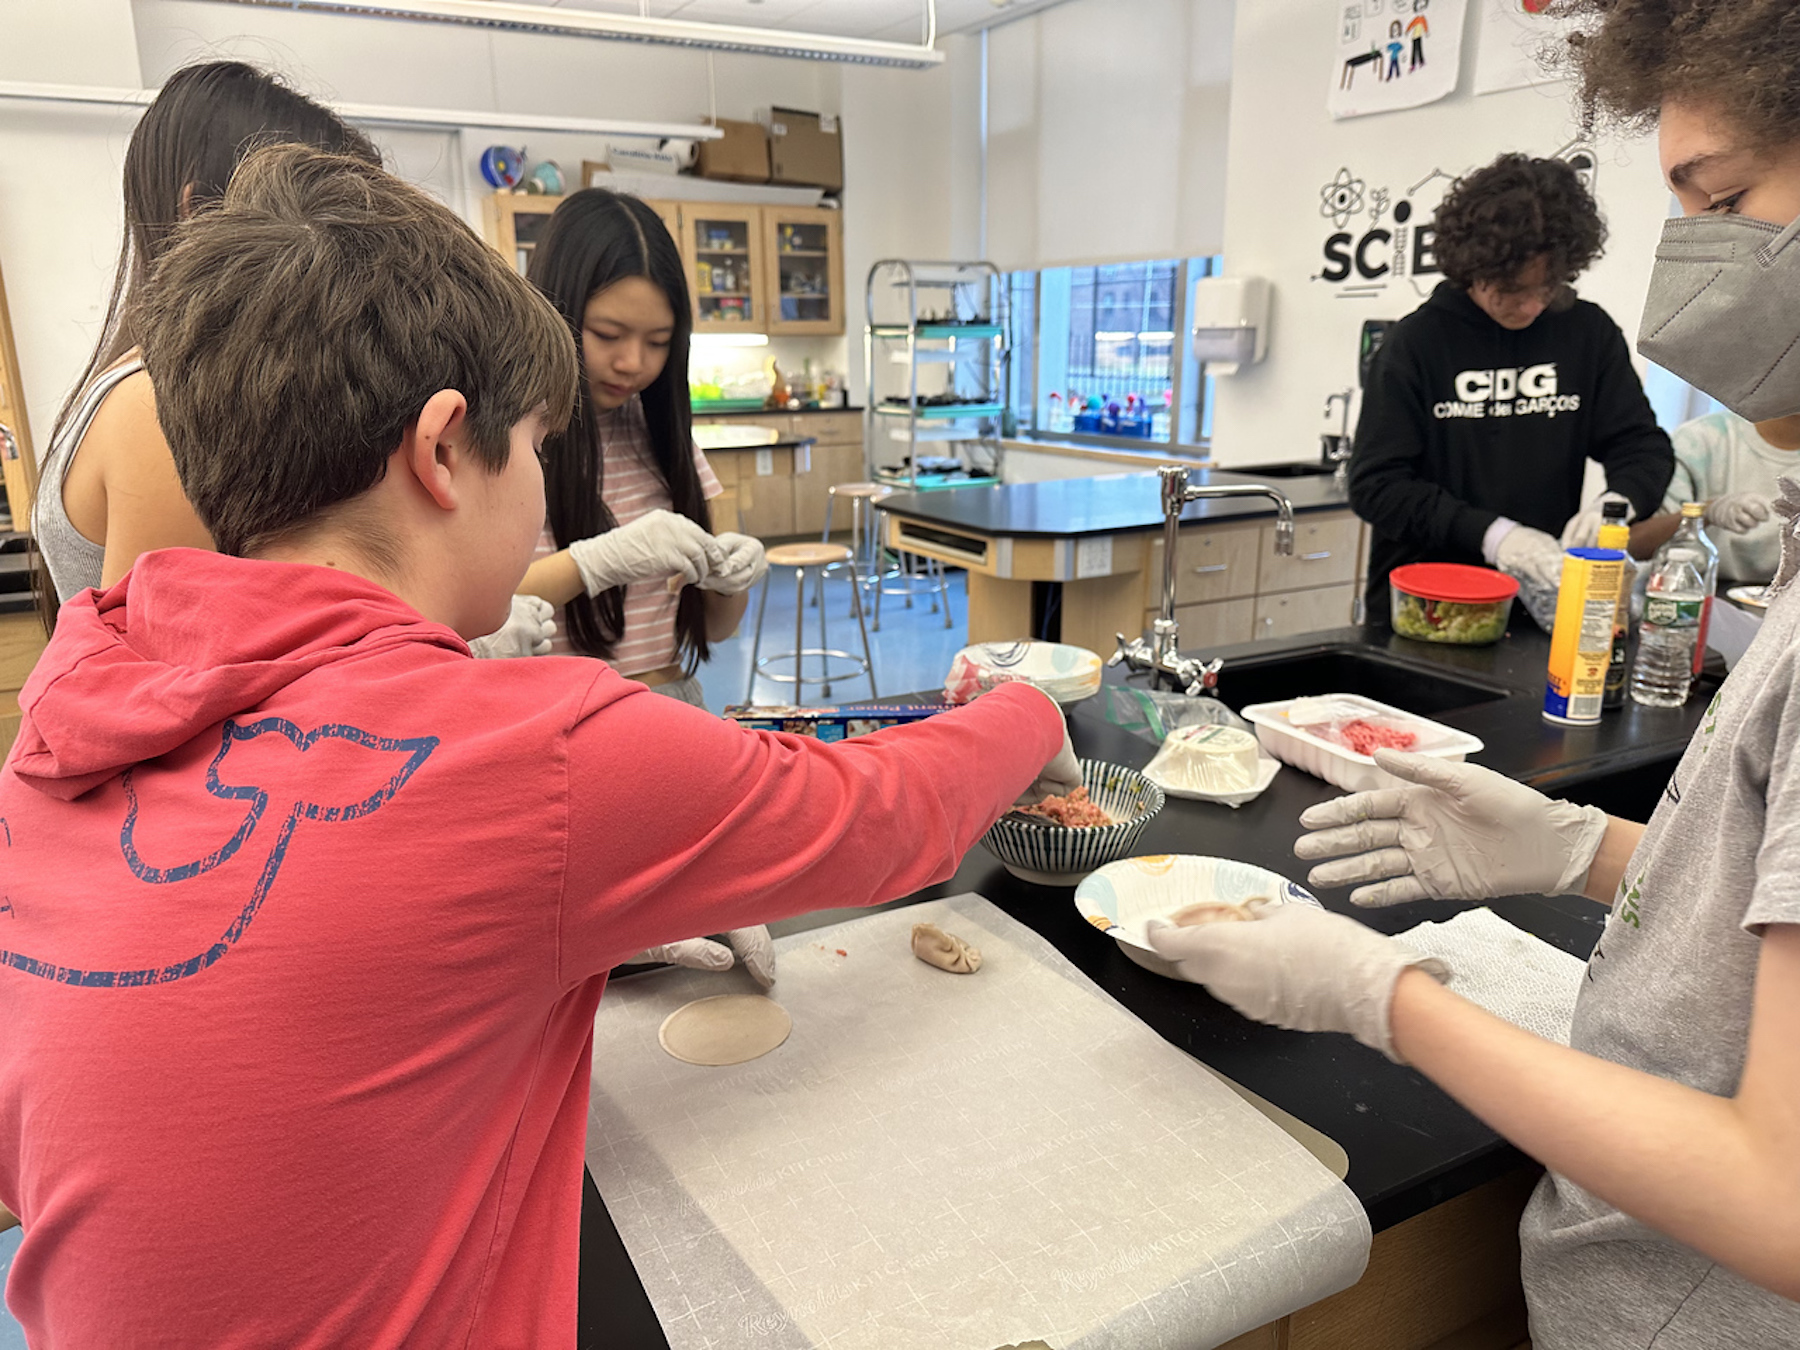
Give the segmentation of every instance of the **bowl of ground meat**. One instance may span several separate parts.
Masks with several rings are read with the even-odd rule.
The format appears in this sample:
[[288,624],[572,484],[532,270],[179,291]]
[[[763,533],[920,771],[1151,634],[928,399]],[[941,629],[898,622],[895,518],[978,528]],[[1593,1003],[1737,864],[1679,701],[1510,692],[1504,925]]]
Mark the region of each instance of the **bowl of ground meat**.
[[1138,771],[1105,761],[1081,760],[1084,783],[1065,797],[1053,797],[1023,811],[1034,820],[1002,819],[994,824],[981,841],[1015,876],[1034,884],[1074,887],[1082,877],[1104,865],[1132,853],[1146,825],[1164,806],[1164,792]]

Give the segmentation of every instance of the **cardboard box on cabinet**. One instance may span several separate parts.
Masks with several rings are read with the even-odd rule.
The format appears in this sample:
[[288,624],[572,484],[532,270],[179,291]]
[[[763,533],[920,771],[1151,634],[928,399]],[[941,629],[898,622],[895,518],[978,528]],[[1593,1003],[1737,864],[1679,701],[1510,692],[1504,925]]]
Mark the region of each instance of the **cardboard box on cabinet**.
[[718,119],[716,124],[723,133],[721,139],[703,140],[698,143],[697,172],[700,177],[729,181],[763,183],[770,181],[771,161],[768,133],[760,123]]
[[842,190],[843,182],[842,138],[837,116],[783,108],[771,108],[768,131],[771,181],[780,184],[816,187],[832,191]]

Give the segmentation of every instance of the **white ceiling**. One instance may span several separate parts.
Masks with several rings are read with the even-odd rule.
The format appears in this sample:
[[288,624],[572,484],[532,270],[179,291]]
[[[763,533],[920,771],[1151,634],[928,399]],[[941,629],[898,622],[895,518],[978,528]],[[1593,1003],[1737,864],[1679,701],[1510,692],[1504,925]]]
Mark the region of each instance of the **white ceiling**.
[[[919,44],[924,38],[924,0],[648,0],[647,12],[653,18],[734,25]],[[938,30],[941,35],[972,29],[1049,6],[1059,0],[1010,0],[1002,6],[991,0],[938,0]],[[593,12],[639,15],[639,0],[536,0],[555,7]]]

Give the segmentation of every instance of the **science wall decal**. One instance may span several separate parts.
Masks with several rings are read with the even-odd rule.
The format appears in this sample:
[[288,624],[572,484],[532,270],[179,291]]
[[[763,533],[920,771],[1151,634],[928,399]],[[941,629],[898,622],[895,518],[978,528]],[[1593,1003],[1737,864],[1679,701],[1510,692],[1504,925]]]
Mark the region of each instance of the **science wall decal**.
[[1329,114],[1340,119],[1421,106],[1443,99],[1457,84],[1467,0],[1341,0],[1337,6],[1338,40],[1328,99]]

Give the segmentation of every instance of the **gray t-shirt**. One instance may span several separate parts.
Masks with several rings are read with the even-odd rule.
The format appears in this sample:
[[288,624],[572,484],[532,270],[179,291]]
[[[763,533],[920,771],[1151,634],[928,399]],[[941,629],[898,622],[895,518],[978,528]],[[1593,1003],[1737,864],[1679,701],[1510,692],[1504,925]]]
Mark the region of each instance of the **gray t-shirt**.
[[[1720,1096],[1735,1094],[1744,1064],[1762,929],[1769,924],[1800,923],[1800,589],[1790,585],[1800,568],[1800,482],[1784,478],[1776,504],[1783,523],[1777,593],[1760,632],[1709,708],[1626,871],[1576,1006],[1571,1045],[1579,1050]],[[1765,1350],[1800,1346],[1800,1305],[1751,1284],[1553,1173],[1542,1181],[1520,1225],[1534,1350]]]

